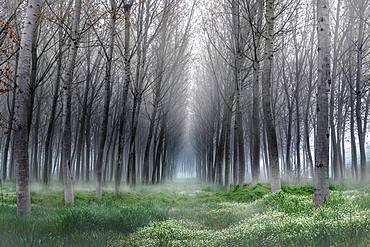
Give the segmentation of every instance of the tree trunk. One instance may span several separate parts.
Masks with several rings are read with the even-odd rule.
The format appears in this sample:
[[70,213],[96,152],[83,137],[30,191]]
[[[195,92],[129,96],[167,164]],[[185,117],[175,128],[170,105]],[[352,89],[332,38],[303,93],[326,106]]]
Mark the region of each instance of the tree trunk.
[[119,140],[117,155],[117,161],[115,175],[115,195],[119,195],[120,191],[120,187],[122,176],[122,171],[123,165],[122,161],[122,156],[124,145],[124,133],[126,113],[127,110],[126,107],[128,99],[128,93],[131,82],[131,65],[130,46],[131,24],[131,10],[132,4],[124,4],[125,28],[125,41],[124,39],[125,47],[124,61],[125,63],[125,82],[123,91],[122,106],[122,110],[120,118],[119,135]]
[[72,166],[71,153],[72,131],[71,127],[72,103],[72,85],[73,81],[77,55],[79,43],[79,27],[81,16],[81,0],[75,0],[75,7],[73,21],[71,41],[71,47],[70,51],[71,53],[66,69],[66,74],[64,79],[63,94],[63,123],[62,146],[62,153],[61,162],[63,178],[64,192],[64,199],[66,205],[74,203],[74,198],[72,184]]
[[41,108],[41,100],[39,97],[38,101],[39,101],[37,106],[36,119],[33,128],[33,142],[34,140],[33,147],[33,157],[32,155],[33,161],[32,160],[33,169],[33,179],[36,181],[38,181],[39,177],[39,165],[38,161],[39,153],[38,149],[39,145],[39,130],[40,126]]
[[51,178],[52,158],[52,152],[53,138],[54,126],[56,117],[58,101],[60,89],[60,85],[62,73],[62,68],[63,40],[63,33],[61,23],[58,29],[58,34],[59,38],[58,43],[58,52],[57,69],[55,82],[53,95],[51,111],[47,129],[46,140],[45,138],[44,156],[43,179],[43,184],[48,184]]
[[317,120],[315,144],[315,165],[314,182],[315,186],[314,201],[314,205],[317,209],[328,200],[329,196],[329,136],[330,138],[328,122],[329,114],[329,96],[331,80],[330,71],[330,36],[329,13],[330,9],[328,0],[317,0],[318,44],[318,77],[319,75],[317,94]]
[[356,87],[356,114],[357,130],[359,142],[360,158],[361,180],[364,181],[366,180],[366,165],[365,136],[363,133],[366,131],[363,129],[362,118],[362,99],[364,94],[363,89],[362,76],[363,56],[364,56],[363,52],[364,42],[364,23],[363,19],[364,13],[364,4],[363,0],[359,0],[360,4],[359,9],[360,12],[359,23],[357,47],[357,64]]
[[29,163],[28,150],[27,115],[29,111],[32,111],[29,104],[30,100],[28,92],[28,84],[30,81],[30,72],[32,53],[32,46],[35,36],[35,30],[37,25],[40,7],[40,0],[29,0],[27,8],[22,33],[19,56],[17,75],[17,92],[15,102],[15,118],[16,124],[14,134],[14,153],[16,169],[16,180],[17,214],[24,215],[30,214],[31,210],[31,199],[29,187]]
[[[262,27],[262,22],[264,6],[264,0],[259,0],[259,7],[257,15],[257,32],[252,32],[253,50],[253,65],[252,63],[253,71],[253,89],[252,110],[251,137],[251,162],[252,183],[255,184],[259,181],[260,172],[261,146],[261,139],[260,116],[260,107],[261,103],[260,86],[260,33],[259,33]],[[254,23],[250,22],[251,30],[253,30],[253,24]]]
[[[334,179],[337,180],[339,179],[340,165],[339,163],[340,159],[339,154],[340,150],[338,149],[339,137],[339,133],[336,133],[335,130],[334,111],[335,111],[334,107],[335,101],[335,90],[331,90],[330,101],[330,120],[331,142],[331,146],[333,151],[333,155],[332,164],[334,173],[333,174]],[[333,55],[333,62],[332,81],[331,88],[335,88],[337,84],[337,75],[336,77],[337,72],[338,58],[339,49],[338,44],[339,26],[340,22],[341,0],[338,0],[337,3],[336,21],[334,34]]]
[[275,18],[274,13],[274,0],[266,0],[266,16],[267,30],[265,44],[265,59],[264,63],[263,84],[262,90],[263,100],[263,105],[264,117],[266,128],[267,140],[269,155],[269,160],[271,172],[271,182],[272,192],[276,192],[280,190],[281,186],[280,182],[279,161],[279,155],[278,151],[276,131],[274,123],[274,115],[272,107],[272,98],[271,94],[272,88],[272,71],[274,51],[274,22]]
[[[9,119],[7,128],[5,144],[4,145],[2,161],[3,167],[2,166],[3,170],[2,177],[4,182],[7,178],[8,168],[8,159],[9,151],[13,129],[15,109],[15,104],[16,90],[12,90],[12,98],[10,110],[9,115]],[[18,55],[16,59],[15,70],[14,79],[14,83],[16,83],[17,70],[18,66],[19,57]]]
[[103,120],[101,126],[101,130],[100,141],[99,146],[97,152],[97,159],[95,167],[96,167],[96,197],[101,199],[102,193],[101,184],[102,180],[103,158],[104,154],[104,150],[107,136],[109,115],[109,109],[111,97],[112,70],[112,65],[114,48],[116,28],[116,0],[110,0],[111,8],[110,31],[110,39],[109,48],[106,57],[107,61],[106,65],[105,86],[104,110],[103,115]]

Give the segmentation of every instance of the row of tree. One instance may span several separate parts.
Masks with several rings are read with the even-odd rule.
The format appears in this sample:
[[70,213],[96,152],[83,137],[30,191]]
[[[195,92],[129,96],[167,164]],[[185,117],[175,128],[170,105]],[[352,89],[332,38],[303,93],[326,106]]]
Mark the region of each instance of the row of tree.
[[[336,180],[349,178],[366,180],[366,160],[365,141],[370,103],[368,66],[369,36],[367,19],[370,13],[368,0],[328,0],[306,1],[279,0],[216,0],[204,7],[202,21],[204,45],[200,48],[202,56],[192,108],[193,122],[193,144],[197,161],[197,177],[203,180],[226,186],[244,183],[246,175],[250,175],[253,183],[268,178],[271,182],[273,191],[280,190],[280,180],[299,181],[314,178],[316,186],[315,206],[319,206],[328,199],[328,182],[329,174]],[[346,162],[346,140],[350,141],[351,163]],[[358,165],[358,152],[360,157]]]
[[74,182],[96,180],[96,197],[102,197],[102,182],[114,181],[116,194],[120,193],[122,179],[130,186],[135,186],[138,181],[145,184],[162,182],[173,177],[176,172],[176,163],[183,145],[184,126],[189,82],[188,74],[190,57],[189,48],[191,23],[194,7],[179,0],[152,0],[140,1],[126,0],[92,1],[72,0],[66,1],[58,0],[53,1],[31,0],[27,1],[2,1],[0,42],[1,94],[1,108],[4,130],[1,134],[1,180],[16,179],[18,214],[28,214],[31,210],[29,180],[41,181],[47,185],[55,179],[63,181],[66,205],[74,202],[73,189]]

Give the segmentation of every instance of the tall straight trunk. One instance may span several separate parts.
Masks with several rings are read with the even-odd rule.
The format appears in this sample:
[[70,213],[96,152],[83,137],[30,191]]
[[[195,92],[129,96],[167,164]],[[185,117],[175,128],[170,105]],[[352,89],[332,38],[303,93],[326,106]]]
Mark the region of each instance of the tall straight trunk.
[[243,184],[245,180],[245,161],[244,140],[244,136],[243,119],[241,105],[241,87],[242,83],[240,81],[240,85],[237,86],[236,95],[236,123],[237,127],[238,145],[238,163],[239,161],[238,169],[239,167],[238,174],[238,181],[239,185]]
[[[227,165],[224,161],[226,157],[225,158],[226,149],[226,145],[228,130],[228,122],[231,121],[231,114],[232,112],[231,107],[232,100],[227,100],[224,104],[223,114],[222,119],[222,123],[220,137],[218,143],[217,142],[216,162],[215,166],[216,170],[216,180],[215,180],[218,185],[224,185],[222,164],[223,166],[223,162],[225,167],[225,181],[227,187],[228,185],[226,182],[228,182],[229,170],[229,162]],[[227,98],[231,99],[234,97],[230,96]],[[229,91],[228,87],[225,91],[227,92]]]
[[86,170],[85,171],[85,179],[88,183],[90,180],[91,173],[90,175],[91,167],[91,149],[92,151],[91,144],[91,137],[90,139],[91,133],[91,125],[92,105],[92,101],[93,103],[92,99],[87,106],[86,121],[86,127],[85,136],[84,140],[86,144],[86,148],[85,152],[86,158],[85,166],[84,166]]
[[[166,181],[167,177],[168,166],[167,157],[167,147],[168,141],[167,132],[164,136],[163,148],[162,161],[161,178],[161,183],[163,183]],[[199,169],[200,174],[200,178],[202,177],[201,173],[202,169],[202,154],[200,157],[200,171]],[[166,132],[166,129],[165,131]]]
[[[144,1],[139,3],[139,15],[138,20],[139,24],[138,31],[138,47],[137,51],[138,61],[136,71],[136,84],[134,90],[134,103],[131,121],[130,137],[129,150],[129,154],[127,183],[135,187],[136,183],[136,142],[137,131],[139,120],[139,116],[141,109],[142,100],[144,91],[143,90],[143,85],[145,77],[145,72],[147,56],[148,48],[148,36],[150,21],[150,1],[147,1],[146,6]],[[146,8],[146,17],[144,22],[144,8]],[[165,9],[167,5],[167,1],[165,7]]]
[[[345,142],[346,138],[345,137],[347,125],[347,122],[345,121],[343,121],[341,128],[342,128],[341,133],[342,134],[341,139],[342,161],[341,161],[343,173],[342,179],[346,178],[346,149]],[[348,105],[347,104],[345,115],[344,113],[343,119],[347,119],[348,107]]]
[[234,112],[234,124],[233,122],[234,127],[233,144],[233,163],[232,161],[233,167],[232,171],[233,169],[232,178],[233,176],[232,182],[234,185],[238,184],[238,177],[239,163],[238,158],[239,160],[238,153],[238,138],[237,133],[236,114],[236,109]]
[[[225,155],[224,159],[225,171],[225,186],[228,188],[230,185],[230,170],[231,166],[230,147],[231,127],[232,115],[232,111],[230,107],[227,107],[228,109],[225,131]],[[232,105],[232,101],[233,95],[230,100],[230,105]]]
[[61,162],[63,178],[64,196],[65,204],[74,204],[74,198],[72,184],[72,159],[71,153],[72,135],[71,119],[72,111],[72,84],[74,76],[74,72],[75,68],[80,36],[79,33],[79,28],[81,16],[81,0],[75,0],[75,5],[73,21],[71,41],[70,56],[69,60],[67,64],[65,78],[64,77],[63,96],[63,122],[62,126],[63,130],[62,139],[62,153]]
[[269,180],[271,176],[270,171],[269,153],[268,149],[267,138],[266,129],[265,125],[263,125],[262,132],[263,151],[264,164],[264,168],[266,172],[266,179]]
[[118,146],[115,176],[115,193],[117,196],[120,192],[120,188],[122,176],[123,162],[122,156],[124,147],[124,133],[126,113],[127,109],[126,108],[127,105],[129,88],[131,83],[131,63],[130,46],[131,24],[131,10],[132,4],[125,4],[124,7],[125,29],[125,38],[124,42],[125,46],[124,56],[125,70],[125,81],[123,90],[122,101],[122,111],[120,117],[120,121],[118,142],[119,142]]
[[[296,169],[297,181],[301,181],[301,170],[302,168],[300,151],[301,143],[301,129],[300,108],[301,96],[300,92],[301,88],[301,80],[302,64],[303,62],[300,53],[299,45],[297,39],[297,33],[295,29],[293,32],[294,51],[295,63],[295,90],[294,94],[295,100],[296,126],[296,141],[295,145],[296,149]],[[298,15],[298,12],[295,13]],[[297,15],[296,18],[298,19]]]
[[315,186],[314,201],[314,205],[317,209],[328,200],[329,196],[329,138],[330,138],[328,122],[329,114],[329,96],[331,80],[330,69],[330,34],[329,13],[330,9],[328,0],[317,0],[318,50],[318,78],[319,76],[317,94],[317,120],[315,144],[315,165],[314,182]]
[[[156,166],[156,161],[155,163],[156,158],[156,154],[158,139],[160,139],[156,136],[158,136],[158,131],[160,126],[160,122],[158,120],[157,123],[155,127],[153,138],[153,146],[152,159],[153,167],[152,172],[151,183],[154,184],[156,183],[156,179],[157,177],[156,175],[159,169],[160,168]],[[160,120],[160,117],[159,118]]]
[[112,65],[114,48],[116,28],[116,0],[110,0],[111,7],[110,30],[110,41],[108,51],[106,55],[107,62],[106,63],[105,88],[104,109],[103,116],[103,120],[101,126],[101,130],[100,141],[99,146],[97,152],[97,159],[95,167],[96,167],[96,197],[101,199],[102,193],[101,184],[102,176],[103,162],[104,150],[107,136],[109,115],[109,109],[111,97],[112,70]]
[[27,115],[29,111],[32,111],[29,104],[30,100],[28,91],[28,87],[30,82],[30,71],[32,55],[32,47],[35,37],[35,30],[37,25],[40,7],[40,0],[30,0],[27,7],[22,32],[17,73],[17,81],[15,105],[15,116],[16,122],[14,132],[14,151],[16,175],[16,184],[17,214],[24,215],[30,214],[31,210],[31,197],[29,187],[29,167],[28,144]]
[[301,127],[300,112],[300,108],[299,104],[300,100],[300,89],[299,78],[297,75],[296,80],[296,86],[295,95],[296,101],[295,99],[296,113],[296,162],[297,176],[297,180],[300,181],[301,179],[301,169],[302,169],[300,152],[301,140]]
[[53,94],[51,111],[50,116],[48,123],[44,149],[44,156],[43,179],[43,183],[48,184],[51,178],[52,158],[52,154],[53,136],[57,110],[58,101],[60,89],[60,85],[62,73],[62,66],[63,44],[63,32],[61,24],[58,28],[58,50],[57,69],[54,88]]
[[115,160],[117,149],[118,136],[119,128],[117,128],[117,130],[115,132],[114,138],[112,151],[111,154],[111,163],[110,174],[110,178],[109,176],[110,181],[113,181],[114,172]]
[[234,49],[234,84],[236,90],[235,95],[235,129],[234,133],[237,137],[236,147],[234,147],[234,153],[236,150],[238,156],[236,157],[235,153],[234,154],[234,170],[238,171],[233,173],[239,175],[236,179],[234,175],[235,182],[234,180],[235,185],[236,183],[243,184],[245,179],[245,161],[244,142],[244,138],[243,119],[241,107],[241,87],[242,83],[241,78],[242,62],[242,47],[241,40],[240,9],[240,5],[239,0],[232,0],[232,13],[233,27]]
[[[313,178],[313,159],[311,150],[310,135],[310,129],[309,118],[311,110],[311,106],[312,96],[314,86],[313,85],[314,63],[314,53],[310,52],[309,64],[308,85],[308,92],[306,104],[305,109],[304,126],[305,136],[305,140],[306,154],[308,159],[311,175]],[[316,26],[312,24],[312,29],[310,41],[310,50],[313,51],[314,49],[314,39],[316,30]],[[314,19],[316,18],[315,11],[315,4],[313,4],[313,11]]]
[[30,110],[27,114],[27,125],[28,135],[30,135],[31,131],[33,117],[33,113],[36,95],[38,80],[37,82],[38,62],[38,56],[37,52],[38,44],[38,24],[35,29],[34,32],[35,32],[32,46],[31,71],[30,77],[29,92],[30,98],[29,102],[31,111]]
[[[159,134],[158,147],[156,151],[155,161],[156,173],[156,183],[158,183],[162,180],[161,179],[160,175],[164,175],[162,174],[160,174],[161,166],[161,158],[164,147],[165,127],[166,129],[167,121],[167,115],[166,113],[162,113],[163,118],[161,122],[160,130]],[[198,157],[197,162],[198,164],[196,165],[199,165],[200,159],[199,154]],[[162,158],[162,167],[164,162]]]
[[[9,119],[7,127],[6,137],[4,146],[3,150],[2,163],[3,167],[2,174],[2,179],[5,181],[7,179],[8,167],[8,160],[9,150],[11,142],[11,139],[13,131],[13,127],[14,121],[13,122],[15,111],[15,104],[16,90],[14,90],[13,89],[11,98],[12,97],[9,115]],[[15,65],[14,82],[16,83],[17,70],[18,66],[19,56],[17,56]]]
[[338,117],[336,129],[337,135],[337,145],[339,173],[340,179],[344,179],[345,177],[345,170],[343,166],[343,160],[342,156],[343,156],[341,144],[343,141],[343,135],[342,131],[344,119],[343,115],[343,111],[345,107],[344,105],[345,91],[346,87],[344,84],[343,79],[340,85],[340,93],[338,97],[338,110],[337,115]]
[[[79,130],[77,134],[78,139],[76,145],[76,180],[79,180],[82,175],[81,170],[83,162],[81,162],[81,161],[83,157],[83,148],[85,141],[89,136],[87,134],[87,126],[86,128],[87,122],[87,112],[89,107],[88,106],[88,100],[91,83],[91,73],[92,73],[90,68],[91,60],[91,53],[89,48],[86,54],[87,72],[87,73],[84,91],[82,105],[82,110],[80,122],[79,126]],[[89,165],[89,163],[86,164]]]
[[276,192],[280,190],[281,186],[280,180],[279,163],[279,157],[277,141],[276,131],[274,123],[274,115],[272,107],[272,98],[271,94],[272,88],[272,71],[274,51],[274,19],[275,21],[274,10],[275,6],[274,0],[266,0],[266,20],[267,30],[266,34],[265,47],[265,58],[263,72],[264,70],[262,87],[263,103],[264,119],[266,128],[267,140],[269,156],[269,160],[271,172],[271,182],[272,192]]
[[39,168],[38,157],[40,156],[39,153],[38,149],[39,145],[39,130],[40,126],[41,108],[41,102],[40,104],[41,99],[40,98],[38,103],[35,122],[33,128],[33,153],[32,157],[33,159],[32,163],[33,169],[33,179],[36,181],[38,181],[39,177]]
[[[264,6],[264,0],[259,0],[259,7],[257,17],[257,32],[252,32],[253,44],[253,95],[252,110],[251,137],[251,162],[252,183],[255,184],[258,182],[260,174],[261,140],[260,115],[261,94],[260,93],[260,75],[259,77],[260,69],[260,33],[259,33],[262,27],[262,22]],[[250,22],[251,28],[253,30],[252,22]]]
[[[330,99],[330,127],[331,141],[331,145],[333,152],[332,166],[333,168],[333,176],[335,180],[339,179],[340,167],[340,163],[339,165],[340,159],[339,154],[340,150],[338,148],[338,144],[340,140],[339,135],[335,130],[336,130],[334,118],[335,117],[334,113],[335,109],[334,107],[335,101],[335,90],[331,90]],[[332,78],[332,82],[331,87],[335,89],[337,81],[337,77],[338,57],[339,49],[338,44],[339,28],[340,22],[341,0],[338,0],[337,3],[336,21],[334,34],[333,55],[333,63]]]
[[138,117],[140,112],[140,108],[142,96],[140,92],[139,94],[135,95],[134,98],[133,108],[131,118],[131,122],[129,148],[129,155],[128,166],[127,177],[126,184],[132,186],[136,186],[136,137],[138,122]]
[[149,158],[151,145],[153,137],[154,129],[155,124],[159,105],[161,88],[162,75],[162,71],[159,78],[155,86],[155,91],[153,109],[150,120],[150,123],[148,135],[147,139],[144,153],[143,172],[142,177],[143,175],[143,183],[148,185],[149,181]]
[[359,0],[360,4],[359,9],[360,12],[359,23],[357,42],[357,63],[356,86],[356,118],[358,138],[359,140],[360,160],[361,180],[364,181],[366,180],[366,160],[365,141],[365,137],[364,133],[367,130],[363,129],[362,116],[362,100],[364,92],[363,91],[362,76],[362,71],[364,51],[364,23],[363,19],[364,13],[364,0]]
[[350,111],[349,115],[350,121],[350,135],[351,155],[351,174],[353,179],[358,179],[357,153],[356,141],[355,132],[355,111],[356,113],[355,104],[355,93],[353,89],[354,88],[353,77],[353,65],[352,46],[353,28],[352,24],[354,19],[354,10],[350,4],[350,8],[348,24],[349,28],[347,35],[347,39],[346,44],[347,42],[348,56],[348,81],[349,85],[348,87],[350,98],[350,104],[349,102]]
[[[291,179],[292,172],[291,157],[291,152],[292,134],[292,118],[293,112],[291,108],[291,106],[288,106],[288,124],[287,128],[286,147],[286,158],[285,156],[286,162],[286,174],[288,179]],[[291,104],[289,102],[288,105],[290,105]]]
[[[223,148],[221,150],[220,148],[219,145],[222,133],[222,121],[220,111],[218,110],[216,114],[217,123],[216,127],[215,136],[214,148],[215,146],[214,165],[212,172],[212,181],[214,184],[218,182],[217,181],[216,179],[218,170],[219,169],[221,173],[222,162],[220,168],[218,168],[219,165],[217,160],[218,160],[220,154],[219,153],[220,150],[223,152]],[[220,109],[220,104],[218,104],[218,109]]]
[[287,78],[286,71],[286,56],[283,49],[283,55],[282,53],[283,58],[282,65],[282,71],[284,80],[284,84],[283,85],[286,97],[287,105],[288,116],[288,120],[286,132],[286,139],[285,160],[285,170],[286,168],[285,175],[287,180],[291,179],[292,172],[291,155],[292,133],[293,111],[293,109],[292,102],[288,85],[289,82]]
[[213,164],[214,146],[214,130],[213,130],[207,141],[208,142],[207,149],[207,180],[205,180],[209,183],[213,183]]
[[218,185],[222,185],[223,183],[222,167],[223,163],[224,156],[224,152],[225,132],[225,122],[224,118],[226,117],[223,117],[219,140],[217,143],[217,147],[215,161],[215,183]]

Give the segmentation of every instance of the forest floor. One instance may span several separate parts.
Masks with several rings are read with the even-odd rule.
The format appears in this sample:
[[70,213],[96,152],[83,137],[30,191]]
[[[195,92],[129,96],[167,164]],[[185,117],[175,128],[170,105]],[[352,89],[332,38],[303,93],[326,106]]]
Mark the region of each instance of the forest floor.
[[175,182],[153,186],[139,186],[133,191],[124,190],[120,197],[115,197],[112,192],[112,185],[106,185],[102,200],[96,199],[92,190],[93,184],[75,185],[75,205],[71,207],[63,207],[63,192],[60,186],[55,185],[47,189],[37,184],[32,184],[32,215],[28,217],[17,217],[16,212],[15,185],[10,183],[3,185],[0,189],[0,246],[54,246],[154,246],[162,247],[171,246],[202,246],[206,247],[261,246],[370,246],[370,186],[348,185],[331,185],[331,200],[318,211],[312,207],[313,187],[308,185],[283,186],[282,191],[276,194],[269,193],[269,185],[263,184],[238,186],[229,191],[198,183],[194,180],[179,180]]

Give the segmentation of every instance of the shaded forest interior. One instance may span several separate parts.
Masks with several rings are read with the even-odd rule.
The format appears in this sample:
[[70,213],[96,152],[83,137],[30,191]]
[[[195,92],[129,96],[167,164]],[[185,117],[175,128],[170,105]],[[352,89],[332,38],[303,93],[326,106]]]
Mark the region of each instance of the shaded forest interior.
[[229,191],[247,186],[260,186],[260,182],[269,183],[268,190],[276,194],[289,184],[313,184],[313,207],[320,208],[330,200],[330,179],[336,183],[367,183],[367,137],[370,107],[370,81],[369,67],[370,35],[369,28],[370,2],[366,0],[218,0],[211,1],[173,0],[107,0],[103,1],[61,0],[44,1],[40,0],[8,1],[0,0],[0,146],[0,182],[13,193],[15,181],[17,211],[19,215],[31,215],[31,183],[41,184],[46,188],[62,184],[64,205],[74,205],[79,185],[94,184],[96,199],[103,199],[104,188],[118,197],[128,188],[165,184],[180,178],[195,178],[199,182]]

